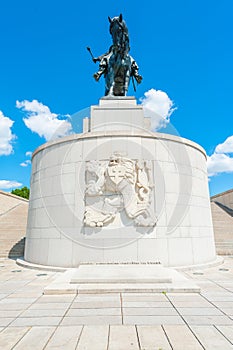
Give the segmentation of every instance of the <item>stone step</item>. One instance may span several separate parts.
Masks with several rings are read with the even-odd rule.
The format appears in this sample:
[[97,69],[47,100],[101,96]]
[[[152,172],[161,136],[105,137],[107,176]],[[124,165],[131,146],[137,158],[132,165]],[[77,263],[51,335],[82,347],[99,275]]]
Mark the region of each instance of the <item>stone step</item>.
[[212,202],[211,205],[213,224],[215,238],[216,248],[217,254],[224,255],[232,255],[233,253],[233,217],[223,209],[216,204],[217,203]]
[[158,264],[152,265],[139,265],[102,264],[98,265],[81,265],[77,268],[69,269],[56,279],[44,289],[44,294],[82,294],[115,293],[125,293],[129,292],[150,293],[174,292],[181,293],[183,292],[190,293],[200,292],[200,288],[191,280],[186,278],[182,273],[170,268],[166,268]]

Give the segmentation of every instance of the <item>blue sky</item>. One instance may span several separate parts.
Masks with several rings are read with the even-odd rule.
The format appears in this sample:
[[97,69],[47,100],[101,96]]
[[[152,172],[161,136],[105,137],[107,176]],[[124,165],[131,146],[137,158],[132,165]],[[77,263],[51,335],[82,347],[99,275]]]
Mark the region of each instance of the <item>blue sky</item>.
[[[24,120],[37,113],[54,113],[53,118],[64,118],[97,103],[104,92],[104,80],[97,83],[91,78],[97,67],[91,61],[85,46],[90,46],[96,56],[105,52],[111,44],[107,16],[112,17],[122,12],[129,29],[131,49],[131,54],[137,61],[144,79],[135,94],[131,86],[128,95],[134,94],[138,100],[152,89],[165,92],[176,108],[170,117],[170,122],[181,136],[195,141],[204,147],[209,157],[210,189],[212,195],[233,188],[233,117],[232,113],[233,51],[233,26],[232,22],[233,4],[232,0],[223,0],[219,2],[207,0],[176,0],[150,1],[129,0],[80,2],[76,0],[58,1],[51,0],[47,1],[12,0],[1,4],[0,37],[1,52],[0,61],[0,127],[0,187],[9,192],[10,180],[29,186],[30,180],[30,155],[25,153],[34,150],[46,140],[26,125]],[[76,131],[81,132],[81,114],[77,114],[75,121]],[[21,101],[34,101],[34,105],[27,105]],[[28,108],[29,115],[24,111]]]

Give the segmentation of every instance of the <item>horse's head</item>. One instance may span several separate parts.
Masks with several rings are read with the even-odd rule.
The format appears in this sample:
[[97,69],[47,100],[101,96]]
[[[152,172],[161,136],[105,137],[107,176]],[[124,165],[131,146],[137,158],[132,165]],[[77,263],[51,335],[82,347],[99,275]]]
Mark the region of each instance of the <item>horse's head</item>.
[[125,21],[124,22],[123,17],[121,13],[118,17],[114,17],[112,18],[108,17],[110,24],[110,28],[109,28],[111,36],[112,34],[113,44],[116,45],[121,46],[127,43],[127,47],[129,42],[128,31]]

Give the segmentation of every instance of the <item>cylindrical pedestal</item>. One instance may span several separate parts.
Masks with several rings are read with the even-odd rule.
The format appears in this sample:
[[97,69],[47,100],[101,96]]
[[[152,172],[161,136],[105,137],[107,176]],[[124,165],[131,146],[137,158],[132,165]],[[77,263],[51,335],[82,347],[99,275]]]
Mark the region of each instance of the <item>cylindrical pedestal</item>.
[[[32,166],[31,188],[25,253],[25,260],[36,264],[69,267],[73,267],[85,262],[160,262],[166,266],[184,266],[207,263],[215,260],[215,249],[209,195],[205,152],[198,144],[185,139],[160,133],[120,131],[99,131],[78,135],[73,135],[41,146],[33,153]],[[145,208],[143,195],[147,195],[147,210]],[[117,159],[122,163],[110,168]],[[126,203],[126,198],[130,198],[130,204]],[[118,174],[112,175],[114,169]],[[91,220],[87,220],[88,214]]]

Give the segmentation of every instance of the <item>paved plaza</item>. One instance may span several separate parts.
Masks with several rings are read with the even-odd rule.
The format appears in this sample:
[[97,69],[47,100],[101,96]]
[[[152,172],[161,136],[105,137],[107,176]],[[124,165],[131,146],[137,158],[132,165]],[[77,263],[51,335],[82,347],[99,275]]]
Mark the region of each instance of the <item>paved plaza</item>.
[[233,258],[226,257],[224,264],[203,270],[188,271],[184,274],[193,279],[197,285],[201,287],[201,293],[131,293],[43,295],[43,289],[62,273],[27,269],[18,266],[14,260],[0,259],[0,281],[0,350],[12,349],[19,350],[66,349],[89,350],[124,350],[133,349],[137,350],[198,349],[219,349],[224,350],[233,349]]

